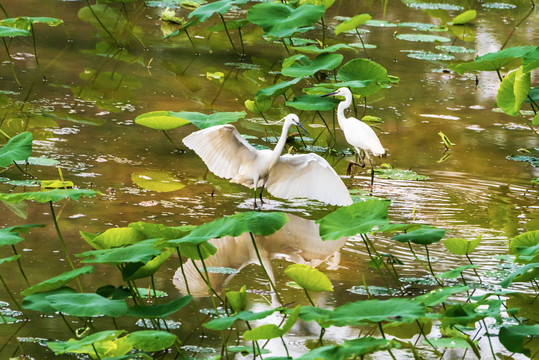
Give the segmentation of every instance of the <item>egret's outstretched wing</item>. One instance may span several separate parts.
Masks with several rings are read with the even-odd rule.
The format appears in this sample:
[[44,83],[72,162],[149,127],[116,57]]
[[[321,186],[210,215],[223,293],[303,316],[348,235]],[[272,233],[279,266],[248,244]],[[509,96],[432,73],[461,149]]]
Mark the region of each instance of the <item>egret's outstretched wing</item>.
[[346,187],[341,179],[327,161],[318,155],[311,153],[312,154],[292,155],[285,155],[281,156],[276,164],[270,171],[268,180],[266,184],[266,188],[273,196],[288,199],[301,197],[315,199],[327,203],[335,205],[348,205],[352,204],[352,199]]
[[197,131],[189,135],[183,139],[183,143],[189,148],[193,150],[205,163],[211,172],[220,177],[230,179],[237,175],[241,165],[253,159],[256,155],[257,150],[246,141],[239,133],[233,125],[226,125],[216,126]]

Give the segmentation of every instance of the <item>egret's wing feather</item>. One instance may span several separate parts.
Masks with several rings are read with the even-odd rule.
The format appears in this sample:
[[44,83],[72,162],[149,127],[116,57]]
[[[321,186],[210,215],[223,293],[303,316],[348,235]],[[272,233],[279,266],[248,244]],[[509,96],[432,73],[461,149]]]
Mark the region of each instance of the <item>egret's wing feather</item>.
[[355,118],[348,118],[344,129],[345,137],[349,144],[362,149],[371,151],[374,156],[382,156],[386,152],[374,130],[367,124]]
[[233,125],[222,125],[208,128],[194,132],[183,139],[183,143],[189,148],[193,150],[204,162],[210,171],[216,175],[228,179],[236,177],[243,162],[246,163],[255,157],[257,150],[244,139],[239,133]]
[[327,161],[318,155],[312,154],[292,155],[284,155],[280,157],[278,161],[271,170],[266,185],[267,190],[274,196],[288,199],[301,197],[315,199],[327,203],[335,205],[348,205],[352,204],[352,199],[346,187],[341,179]]

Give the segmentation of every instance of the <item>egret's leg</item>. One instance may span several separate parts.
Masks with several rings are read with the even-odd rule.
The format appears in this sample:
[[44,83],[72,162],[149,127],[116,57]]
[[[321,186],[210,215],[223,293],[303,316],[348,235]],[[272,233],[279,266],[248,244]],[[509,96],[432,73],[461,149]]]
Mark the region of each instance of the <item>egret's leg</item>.
[[258,208],[256,200],[257,196],[257,188],[258,178],[255,178],[254,181],[254,209]]
[[[359,166],[363,168],[365,167],[364,156],[364,151],[357,148],[356,147],[356,162],[353,161],[350,161],[348,165],[347,171],[347,175],[350,176],[352,173],[352,166],[355,165]],[[358,163],[357,161],[361,161],[361,163]]]
[[374,170],[372,162],[368,154],[367,153],[367,158],[370,164],[371,170],[371,187],[373,186],[374,178]]
[[265,185],[266,184],[263,184],[259,195],[260,201],[262,206],[264,203],[263,198],[262,198]]

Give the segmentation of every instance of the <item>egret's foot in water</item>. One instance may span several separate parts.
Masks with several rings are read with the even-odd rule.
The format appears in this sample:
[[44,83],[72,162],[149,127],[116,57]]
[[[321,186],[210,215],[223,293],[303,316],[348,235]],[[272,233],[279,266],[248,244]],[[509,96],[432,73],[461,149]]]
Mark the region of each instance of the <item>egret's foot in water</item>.
[[362,164],[352,161],[350,161],[347,168],[347,175],[350,176],[351,176],[352,172],[352,167],[355,165],[364,168],[365,166],[364,162],[363,164]]

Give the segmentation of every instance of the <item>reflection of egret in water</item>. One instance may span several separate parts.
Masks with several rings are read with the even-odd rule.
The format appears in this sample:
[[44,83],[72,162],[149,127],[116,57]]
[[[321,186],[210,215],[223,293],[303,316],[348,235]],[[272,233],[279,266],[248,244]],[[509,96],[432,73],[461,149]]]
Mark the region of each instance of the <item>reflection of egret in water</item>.
[[[291,262],[317,266],[325,262],[330,270],[338,268],[340,260],[340,249],[346,242],[348,238],[344,237],[335,241],[322,241],[319,234],[319,225],[312,220],[307,220],[288,213],[289,221],[277,232],[269,236],[255,236],[261,259],[272,281],[275,282],[273,271],[270,260],[276,258],[283,258]],[[205,260],[206,267],[226,267],[239,270],[252,263],[259,264],[249,233],[245,233],[237,237],[228,236],[218,239],[211,239],[210,243],[218,249],[216,254]],[[183,265],[191,294],[196,297],[208,296],[208,288],[194,266],[192,261]],[[214,290],[219,292],[234,275],[214,273],[209,273],[210,281]],[[173,280],[174,285],[183,293],[187,293],[185,282],[180,269],[178,269]],[[198,261],[194,261],[197,267],[202,268],[202,264]]]

